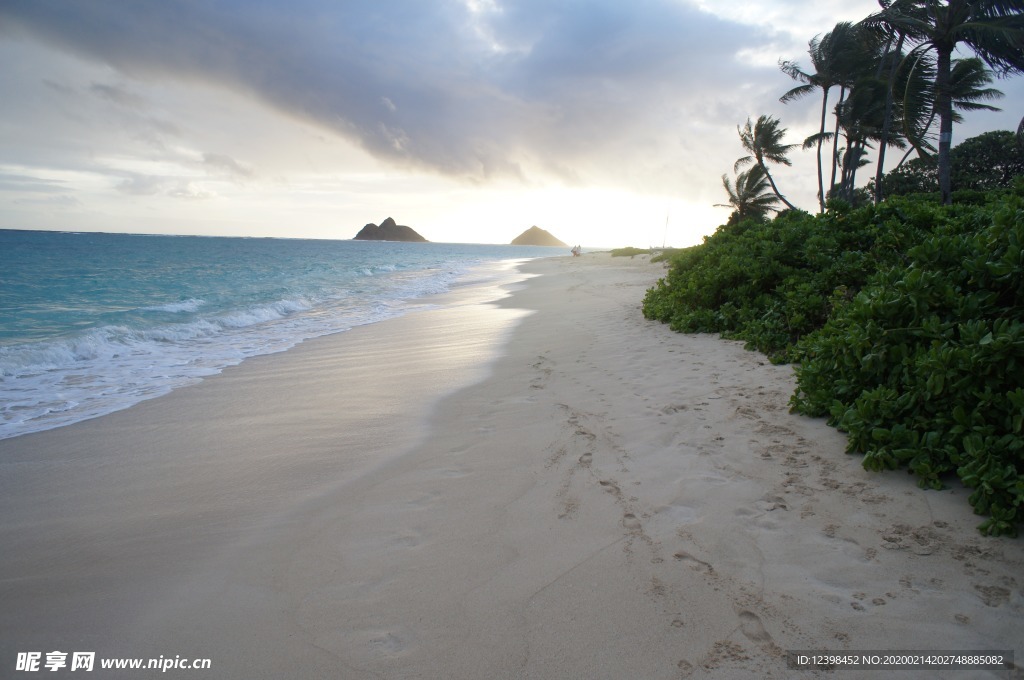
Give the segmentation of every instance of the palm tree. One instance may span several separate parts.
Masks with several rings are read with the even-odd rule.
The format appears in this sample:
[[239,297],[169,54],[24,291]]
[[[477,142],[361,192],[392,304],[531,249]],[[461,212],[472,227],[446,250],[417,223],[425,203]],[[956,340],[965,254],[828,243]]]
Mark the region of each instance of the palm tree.
[[[840,85],[839,100],[834,108],[836,131],[833,135],[832,166],[829,191],[853,200],[853,170],[864,165],[868,137],[866,133],[871,130],[885,128],[880,124],[881,110],[874,99],[885,101],[886,97],[877,97],[878,84],[884,69],[885,59],[891,45],[891,34],[868,29],[862,24],[855,24],[852,30],[846,32],[839,62],[839,79]],[[837,185],[836,178],[837,170],[843,170],[843,176]],[[869,115],[873,117],[872,122],[857,119]],[[846,146],[840,149],[840,137],[845,137]],[[874,93],[866,96],[862,91],[868,88]],[[874,138],[880,138],[884,135],[875,133]]]
[[[918,100],[910,94],[918,95],[926,87],[923,83],[920,70],[916,69],[917,61],[907,69],[903,51],[908,36],[904,29],[866,22],[862,22],[858,25],[864,33],[872,34],[885,45],[880,55],[877,76],[881,77],[883,71],[887,71],[885,94],[885,104],[876,163],[874,202],[878,204],[882,199],[883,172],[887,147],[891,145],[906,148],[905,140],[894,129],[897,117],[902,113],[904,130],[910,125],[906,118],[908,114],[913,116],[919,112],[912,105]],[[878,0],[880,6],[888,12],[909,14],[916,11],[916,0]],[[907,94],[903,98],[903,109],[897,108],[897,90]],[[898,88],[897,78],[903,78],[903,87]],[[912,90],[911,84],[917,85]]]
[[963,117],[957,112],[982,110],[993,111],[1001,111],[998,107],[979,102],[996,100],[1004,96],[1003,92],[995,88],[989,87],[995,78],[993,72],[986,67],[982,59],[975,57],[953,60],[950,75],[950,91],[953,110],[952,117],[954,123],[963,123]]
[[747,218],[761,220],[771,211],[776,211],[778,199],[773,192],[761,166],[755,165],[748,170],[737,174],[734,187],[726,175],[722,175],[723,185],[729,196],[728,204],[714,204],[718,207],[732,207],[734,210],[728,222],[733,223]]
[[779,61],[780,70],[803,84],[793,88],[780,97],[781,103],[787,103],[811,94],[817,89],[822,90],[822,99],[820,129],[818,134],[807,138],[804,143],[804,148],[817,147],[818,194],[820,212],[824,212],[826,194],[823,181],[822,144],[830,136],[825,130],[828,108],[828,102],[831,89],[844,84],[849,70],[846,57],[849,53],[854,36],[855,26],[849,22],[840,22],[820,40],[816,37],[810,40],[808,52],[814,72],[805,73],[795,61]]
[[796,145],[786,145],[781,142],[787,130],[779,128],[780,121],[768,115],[761,115],[753,125],[749,118],[743,128],[737,127],[742,146],[750,154],[736,161],[734,168],[735,172],[745,164],[754,163],[760,167],[777,198],[792,210],[796,208],[779,191],[767,168],[767,162],[790,166],[791,162],[786,156]]
[[[963,123],[963,116],[958,112],[979,110],[998,111],[1000,108],[980,102],[996,100],[1004,95],[1002,91],[988,86],[993,82],[994,75],[978,57],[953,60],[950,78],[950,85],[953,108],[952,118],[954,123]],[[921,157],[932,155],[936,150],[929,138],[929,133],[937,113],[934,88],[911,84],[899,87],[906,87],[904,110],[912,109],[911,114],[904,113],[904,127],[906,136],[911,145],[897,166],[901,165],[915,149]],[[933,77],[934,63],[923,68],[914,68],[915,73],[921,70]]]
[[847,143],[841,162],[842,174],[838,187],[832,188],[837,195],[852,203],[854,199],[857,170],[869,164],[867,157],[868,149],[878,147],[879,157],[887,145],[900,146],[904,144],[902,139],[891,135],[886,128],[885,121],[888,106],[886,102],[887,82],[875,76],[866,76],[856,82],[849,96],[838,108],[839,126]]
[[883,10],[863,20],[868,25],[885,25],[896,31],[903,32],[923,49],[934,51],[936,58],[936,107],[940,123],[938,151],[938,176],[943,203],[951,202],[950,152],[954,119],[951,86],[952,54],[959,44],[966,45],[991,68],[1001,75],[1024,73],[1024,0],[907,0],[893,3],[883,3]]
[[913,151],[917,151],[918,157],[928,157],[936,152],[931,131],[937,112],[935,105],[935,61],[931,53],[919,53],[906,56],[901,64],[899,81],[893,85],[892,96],[900,101],[900,125],[903,137],[908,141],[909,147],[897,166],[902,165]]
[[896,42],[895,48],[891,50],[887,48],[884,57],[880,62],[880,66],[887,66],[888,70],[885,94],[885,103],[880,141],[876,164],[874,201],[876,205],[881,202],[883,195],[882,190],[885,158],[888,145],[901,145],[905,148],[906,144],[893,129],[896,110],[896,101],[895,96],[897,78],[900,74],[900,67],[903,62],[903,46],[907,35],[901,31],[890,35],[888,39],[889,45],[894,38]]

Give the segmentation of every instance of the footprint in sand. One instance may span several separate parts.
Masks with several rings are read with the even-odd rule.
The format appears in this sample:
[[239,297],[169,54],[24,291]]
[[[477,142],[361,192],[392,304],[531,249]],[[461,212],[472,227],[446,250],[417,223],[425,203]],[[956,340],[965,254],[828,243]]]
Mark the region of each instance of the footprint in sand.
[[678,551],[673,556],[675,560],[681,562],[694,570],[708,574],[712,574],[714,570],[711,564],[697,558],[684,551]]
[[411,648],[411,642],[404,633],[396,631],[364,631],[356,634],[357,639],[363,643],[373,656],[382,657],[390,657],[404,655]]
[[420,545],[422,539],[420,535],[411,533],[406,533],[408,534],[401,535],[394,538],[390,541],[391,545],[400,548],[414,548]]
[[980,594],[985,605],[991,607],[997,607],[1005,603],[1009,600],[1011,593],[1008,589],[997,586],[991,586],[975,585],[974,587]]
[[423,509],[435,503],[441,495],[437,492],[430,492],[421,495],[411,500],[407,501],[406,505],[411,508],[416,509]]
[[642,525],[639,519],[633,513],[626,513],[623,518],[622,523],[625,528],[630,531],[639,531]]
[[739,614],[741,632],[751,641],[761,644],[774,644],[774,640],[764,627],[760,618],[754,613],[748,610],[742,610]]
[[440,468],[433,471],[433,473],[436,477],[454,479],[464,477],[471,474],[469,470],[459,467],[452,467],[448,468]]

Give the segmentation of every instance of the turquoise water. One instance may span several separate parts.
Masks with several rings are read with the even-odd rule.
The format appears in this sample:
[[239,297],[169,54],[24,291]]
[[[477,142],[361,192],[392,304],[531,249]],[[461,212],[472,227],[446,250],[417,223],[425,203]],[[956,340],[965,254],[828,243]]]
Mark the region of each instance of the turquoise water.
[[0,230],[0,438],[51,428],[117,410],[193,382],[252,356],[285,350],[303,340],[394,317],[412,309],[422,297],[444,292],[468,278],[481,282],[496,277],[508,261],[566,254],[564,249],[489,245],[161,236]]

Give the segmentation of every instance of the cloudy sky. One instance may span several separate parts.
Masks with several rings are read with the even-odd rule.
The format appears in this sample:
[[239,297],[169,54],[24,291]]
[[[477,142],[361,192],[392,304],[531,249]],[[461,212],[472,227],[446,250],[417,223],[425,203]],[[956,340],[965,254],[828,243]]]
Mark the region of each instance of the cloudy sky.
[[[778,59],[796,59],[807,67],[807,41],[843,20],[859,20],[879,7],[874,0],[629,0],[156,0],[125,3],[118,0],[0,0],[0,227],[350,239],[363,224],[391,216],[433,241],[504,243],[535,223],[569,242],[593,246],[691,245],[727,218],[720,178],[742,154],[735,127],[765,112],[779,117],[795,143],[816,129],[815,101],[780,104],[777,97],[795,84],[777,69]],[[1015,128],[1024,112],[1024,77],[1001,82],[1003,113],[971,113],[953,142],[987,130]],[[814,154],[797,151],[793,167],[776,173],[780,189],[797,205],[816,208]]]

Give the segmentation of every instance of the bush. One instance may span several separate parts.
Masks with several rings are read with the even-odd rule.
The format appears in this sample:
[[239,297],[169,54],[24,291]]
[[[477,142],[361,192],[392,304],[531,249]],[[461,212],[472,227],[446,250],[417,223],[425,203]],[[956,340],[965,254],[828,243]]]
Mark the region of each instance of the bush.
[[611,257],[623,257],[627,256],[631,258],[636,255],[644,255],[652,252],[648,249],[643,249],[632,247],[625,247],[611,250]]
[[835,306],[855,294],[881,264],[897,262],[908,246],[918,242],[930,230],[932,217],[925,206],[908,201],[895,201],[878,206],[852,210],[835,203],[836,209],[819,216],[789,210],[768,223],[749,221],[723,226],[698,246],[674,255],[669,273],[646,293],[643,309],[645,316],[668,323],[675,330],[687,332],[717,332],[725,337],[747,341],[748,348],[760,350],[776,362],[789,360],[794,342],[825,324]]
[[823,216],[789,212],[769,223],[747,222],[723,226],[700,245],[674,254],[668,274],[645,294],[643,314],[685,332],[717,332],[765,352],[774,361],[796,360],[798,387],[792,401],[793,409],[812,416],[827,416],[830,423],[849,434],[848,451],[864,454],[864,467],[874,470],[905,468],[918,476],[922,487],[938,488],[955,475],[972,491],[969,500],[976,512],[989,517],[979,528],[985,535],[1016,534],[1024,515],[1024,181],[1019,180],[1013,190],[960,193],[960,202],[944,207],[925,198],[897,197],[878,206],[853,209],[835,200]]
[[657,254],[652,256],[651,263],[671,261],[671,259],[682,251],[689,249],[671,248],[665,248],[660,250]]
[[841,306],[821,330],[806,336],[796,348],[798,389],[791,402],[796,410],[811,415],[828,415],[830,423],[849,434],[848,451],[865,453],[864,467],[875,470],[905,468],[919,476],[922,487],[941,488],[946,477],[955,474],[973,491],[969,500],[977,513],[990,516],[979,528],[985,534],[1015,534],[1024,513],[1024,203],[1020,196],[1003,196],[1000,204],[958,205],[936,210],[936,232],[908,251],[907,263],[880,269],[851,303]]

